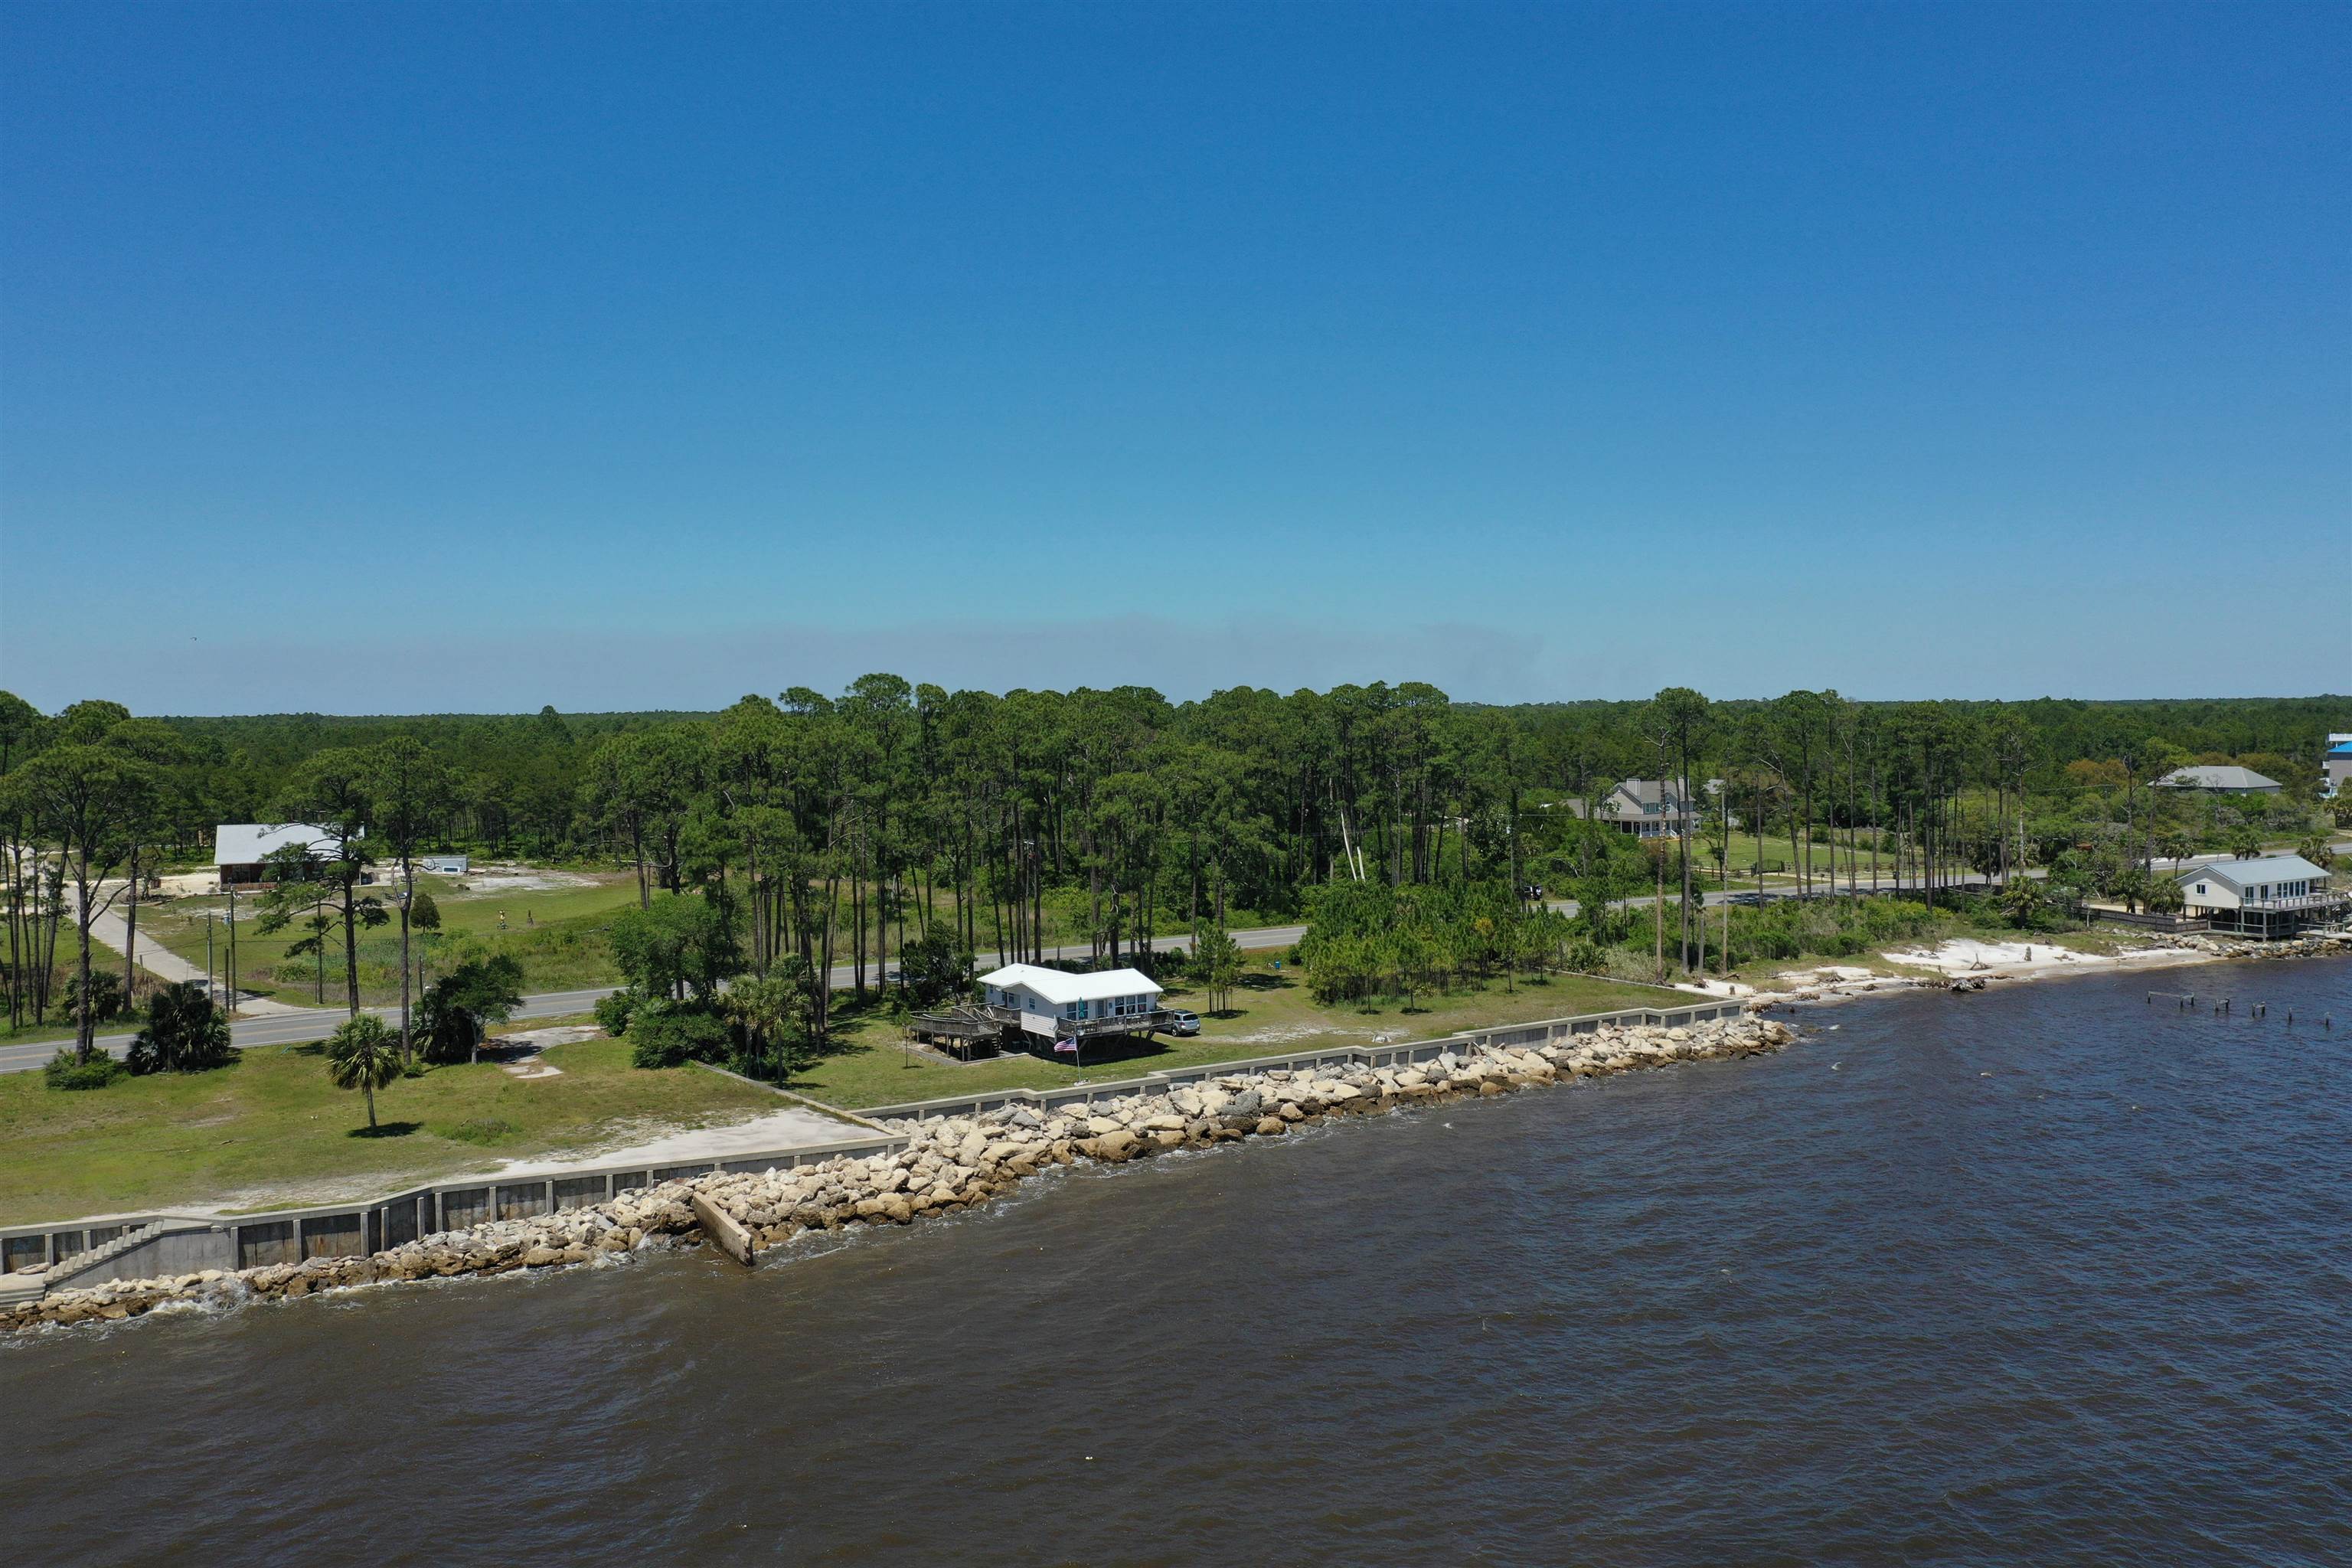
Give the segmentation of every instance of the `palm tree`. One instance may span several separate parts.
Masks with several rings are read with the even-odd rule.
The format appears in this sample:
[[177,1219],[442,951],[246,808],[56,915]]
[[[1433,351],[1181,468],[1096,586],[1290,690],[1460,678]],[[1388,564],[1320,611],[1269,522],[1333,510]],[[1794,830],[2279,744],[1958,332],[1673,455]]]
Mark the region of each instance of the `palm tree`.
[[1997,897],[1998,905],[2011,923],[2021,928],[2030,928],[2044,904],[2043,890],[2033,879],[2019,877],[2004,886]]
[[378,1017],[364,1014],[349,1019],[337,1029],[328,1043],[327,1054],[331,1077],[338,1089],[359,1089],[364,1093],[371,1131],[378,1127],[372,1097],[376,1089],[387,1086],[400,1077],[403,1069],[398,1040]]
[[[766,1057],[766,1047],[772,1043],[781,1047],[806,1005],[805,990],[794,975],[780,970],[768,977],[737,981],[719,1000],[720,1009],[744,1030],[751,1062],[756,1071]],[[778,1049],[777,1077],[783,1078],[787,1065],[784,1051]]]

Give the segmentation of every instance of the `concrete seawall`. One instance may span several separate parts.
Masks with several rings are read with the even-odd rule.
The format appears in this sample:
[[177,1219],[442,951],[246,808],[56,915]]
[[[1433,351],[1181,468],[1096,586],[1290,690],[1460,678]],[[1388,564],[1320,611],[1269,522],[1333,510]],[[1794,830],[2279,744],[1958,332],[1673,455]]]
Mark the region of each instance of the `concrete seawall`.
[[43,1264],[39,1270],[0,1276],[0,1312],[20,1325],[45,1297],[123,1281],[297,1269],[324,1261],[367,1259],[438,1236],[604,1208],[631,1194],[684,1180],[793,1170],[899,1154],[925,1125],[1014,1111],[1082,1114],[1097,1104],[1162,1096],[1220,1079],[1339,1071],[1392,1072],[1446,1058],[1544,1048],[1604,1030],[1673,1028],[1739,1017],[1741,1003],[1715,999],[1683,1007],[1631,1009],[1474,1031],[1431,1040],[1377,1047],[1342,1047],[1156,1070],[1130,1079],[1038,1089],[1009,1089],[873,1108],[858,1114],[874,1133],[824,1143],[657,1166],[636,1163],[588,1164],[509,1182],[479,1175],[431,1184],[363,1202],[234,1217],[169,1213],[0,1229],[9,1259]]

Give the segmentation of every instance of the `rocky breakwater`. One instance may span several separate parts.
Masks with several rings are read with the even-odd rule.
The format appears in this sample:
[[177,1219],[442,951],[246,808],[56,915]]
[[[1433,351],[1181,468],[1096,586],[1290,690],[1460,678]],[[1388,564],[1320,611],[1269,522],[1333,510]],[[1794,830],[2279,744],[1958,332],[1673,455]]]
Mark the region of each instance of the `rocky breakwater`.
[[2219,934],[2196,933],[2179,939],[2178,945],[2230,960],[2325,957],[2352,955],[2352,931],[2320,931],[2291,939],[2265,941]]
[[1613,1027],[1538,1047],[1450,1050],[1424,1063],[1376,1068],[1362,1065],[1228,1074],[1170,1089],[1134,1092],[1050,1110],[1017,1105],[980,1114],[884,1123],[907,1141],[901,1149],[796,1167],[675,1180],[591,1207],[435,1235],[377,1255],[106,1284],[0,1309],[0,1330],[125,1320],[172,1303],[231,1304],[378,1283],[506,1272],[581,1263],[696,1233],[696,1194],[741,1225],[763,1250],[808,1232],[913,1221],[977,1206],[1049,1166],[1088,1161],[1116,1164],[1169,1151],[1278,1135],[1330,1119],[1447,1100],[1495,1096],[1576,1078],[1595,1078],[1672,1064],[1778,1052],[1795,1037],[1788,1025],[1756,1016],[1680,1026]]

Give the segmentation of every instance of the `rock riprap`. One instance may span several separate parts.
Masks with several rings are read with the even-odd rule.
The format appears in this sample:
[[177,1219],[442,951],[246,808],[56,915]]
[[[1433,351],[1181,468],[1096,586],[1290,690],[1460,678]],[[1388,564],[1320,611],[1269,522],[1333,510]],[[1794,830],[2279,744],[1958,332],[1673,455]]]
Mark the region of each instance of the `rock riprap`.
[[1351,1066],[1238,1072],[1163,1090],[1139,1091],[1050,1110],[1026,1106],[882,1124],[908,1140],[902,1149],[794,1167],[672,1180],[593,1206],[432,1235],[373,1256],[323,1258],[231,1272],[219,1270],[65,1290],[0,1310],[0,1330],[124,1320],[172,1303],[226,1305],[364,1285],[573,1265],[698,1231],[690,1199],[696,1193],[745,1227],[761,1250],[784,1245],[802,1234],[863,1225],[901,1224],[977,1206],[1050,1165],[1123,1163],[1164,1152],[1277,1135],[1337,1116],[1367,1114],[1440,1100],[1497,1095],[1576,1078],[1594,1078],[1676,1063],[1770,1054],[1786,1047],[1795,1032],[1775,1019],[1745,1016],[1684,1026],[1615,1026],[1538,1046],[1455,1050],[1405,1067]]

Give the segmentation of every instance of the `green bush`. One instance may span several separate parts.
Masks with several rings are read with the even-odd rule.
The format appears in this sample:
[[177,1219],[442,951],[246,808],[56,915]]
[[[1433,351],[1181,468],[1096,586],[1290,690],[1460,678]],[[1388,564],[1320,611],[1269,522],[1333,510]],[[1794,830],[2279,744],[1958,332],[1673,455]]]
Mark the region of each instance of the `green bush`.
[[[89,976],[90,1015],[95,1020],[105,1021],[122,1016],[128,1010],[121,976],[110,970],[94,968]],[[78,972],[68,977],[67,987],[67,1016],[78,1016],[80,1005],[81,977]]]
[[516,1134],[520,1130],[516,1124],[500,1118],[479,1118],[457,1123],[442,1130],[443,1135],[454,1141],[478,1145],[488,1145],[499,1142]]
[[1315,889],[1309,897],[1310,918],[1305,937],[1289,952],[1266,955],[1305,970],[1313,996],[1325,1005],[1381,994],[1407,996],[1442,989],[1467,975],[1509,971],[1529,957],[1548,963],[1567,942],[1567,921],[1552,910],[1524,909],[1505,881],[1492,880],[1398,888],[1378,883],[1342,883]]
[[122,1062],[101,1051],[94,1052],[87,1062],[79,1061],[71,1047],[61,1047],[43,1069],[48,1088],[65,1090],[79,1090],[102,1089],[129,1075],[129,1069]]
[[625,988],[611,993],[598,999],[593,1007],[593,1014],[599,1025],[614,1038],[621,1038],[627,1034],[633,1015],[644,1000],[634,989]]
[[652,1068],[674,1068],[693,1060],[724,1062],[733,1054],[734,1041],[727,1022],[714,1011],[698,1003],[638,1006],[630,1021],[626,1034],[632,1047],[632,1062],[635,1067]]

